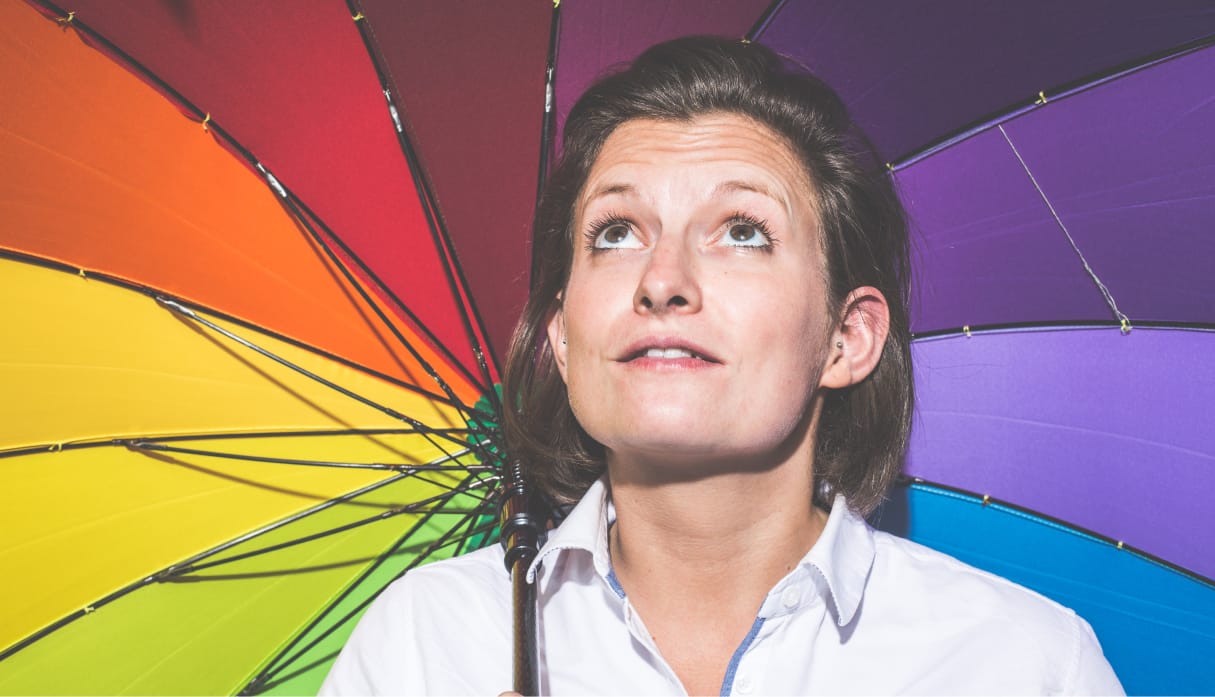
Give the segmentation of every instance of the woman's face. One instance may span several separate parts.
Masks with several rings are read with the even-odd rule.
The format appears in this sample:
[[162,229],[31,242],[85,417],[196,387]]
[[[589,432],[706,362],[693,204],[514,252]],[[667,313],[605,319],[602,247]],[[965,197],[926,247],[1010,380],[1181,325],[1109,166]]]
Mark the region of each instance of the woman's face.
[[549,326],[549,335],[575,416],[586,431],[608,449],[609,464],[619,457],[703,465],[711,461],[767,460],[772,454],[812,457],[814,429],[807,426],[834,321],[828,315],[824,266],[812,185],[793,151],[770,130],[738,115],[712,114],[687,122],[636,120],[621,125],[607,138],[576,205],[572,271],[558,311]]

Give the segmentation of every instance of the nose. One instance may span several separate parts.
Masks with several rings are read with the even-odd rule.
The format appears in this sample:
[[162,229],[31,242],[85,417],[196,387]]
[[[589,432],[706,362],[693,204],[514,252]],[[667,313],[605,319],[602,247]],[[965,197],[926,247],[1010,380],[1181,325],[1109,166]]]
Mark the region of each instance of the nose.
[[664,314],[668,312],[695,312],[701,309],[701,294],[695,260],[692,254],[685,249],[680,235],[664,235],[653,248],[634,296],[634,310],[642,314]]

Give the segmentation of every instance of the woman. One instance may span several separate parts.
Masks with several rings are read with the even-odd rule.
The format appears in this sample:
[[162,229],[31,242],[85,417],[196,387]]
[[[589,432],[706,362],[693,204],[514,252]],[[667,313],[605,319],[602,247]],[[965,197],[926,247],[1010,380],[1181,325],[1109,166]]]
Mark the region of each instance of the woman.
[[[766,693],[1109,693],[1122,691],[1088,625],[1071,612],[1035,594],[910,542],[873,531],[863,522],[897,473],[907,438],[912,403],[907,312],[907,235],[901,209],[883,173],[832,90],[757,45],[703,37],[671,41],[648,50],[625,71],[596,83],[579,101],[567,120],[562,157],[538,210],[534,237],[540,262],[533,294],[514,340],[505,383],[508,446],[550,498],[577,504],[541,549],[533,568],[539,586],[541,692],[657,694]],[[418,569],[386,591],[364,617],[326,684],[330,693],[497,693],[510,683],[510,594],[499,548]]]

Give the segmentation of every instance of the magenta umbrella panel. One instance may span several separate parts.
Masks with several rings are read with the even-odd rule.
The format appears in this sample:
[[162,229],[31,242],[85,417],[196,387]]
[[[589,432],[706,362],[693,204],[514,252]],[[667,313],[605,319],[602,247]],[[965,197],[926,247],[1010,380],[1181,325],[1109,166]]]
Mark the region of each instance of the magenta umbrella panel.
[[596,74],[660,39],[697,31],[749,37],[808,67],[838,90],[886,160],[911,218],[914,268],[912,312],[918,405],[905,483],[875,520],[885,527],[1012,578],[1076,609],[1093,624],[1123,684],[1131,693],[1210,693],[1215,679],[1204,666],[1215,648],[1215,516],[1207,501],[1215,490],[1215,443],[1206,406],[1215,403],[1215,157],[1215,7],[1208,2],[878,3],[807,0],[774,3],[718,2],[708,10],[689,2],[625,3],[629,9],[571,2],[562,5],[556,88],[559,118]]

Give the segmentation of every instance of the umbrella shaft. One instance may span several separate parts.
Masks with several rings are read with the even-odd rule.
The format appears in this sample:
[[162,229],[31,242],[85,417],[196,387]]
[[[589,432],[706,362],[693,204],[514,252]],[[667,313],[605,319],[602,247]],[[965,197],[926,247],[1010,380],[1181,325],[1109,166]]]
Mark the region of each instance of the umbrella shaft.
[[513,632],[514,642],[513,690],[523,695],[537,695],[538,658],[536,640],[536,603],[535,584],[527,581],[527,572],[535,552],[520,555],[514,562],[511,571],[514,612]]

